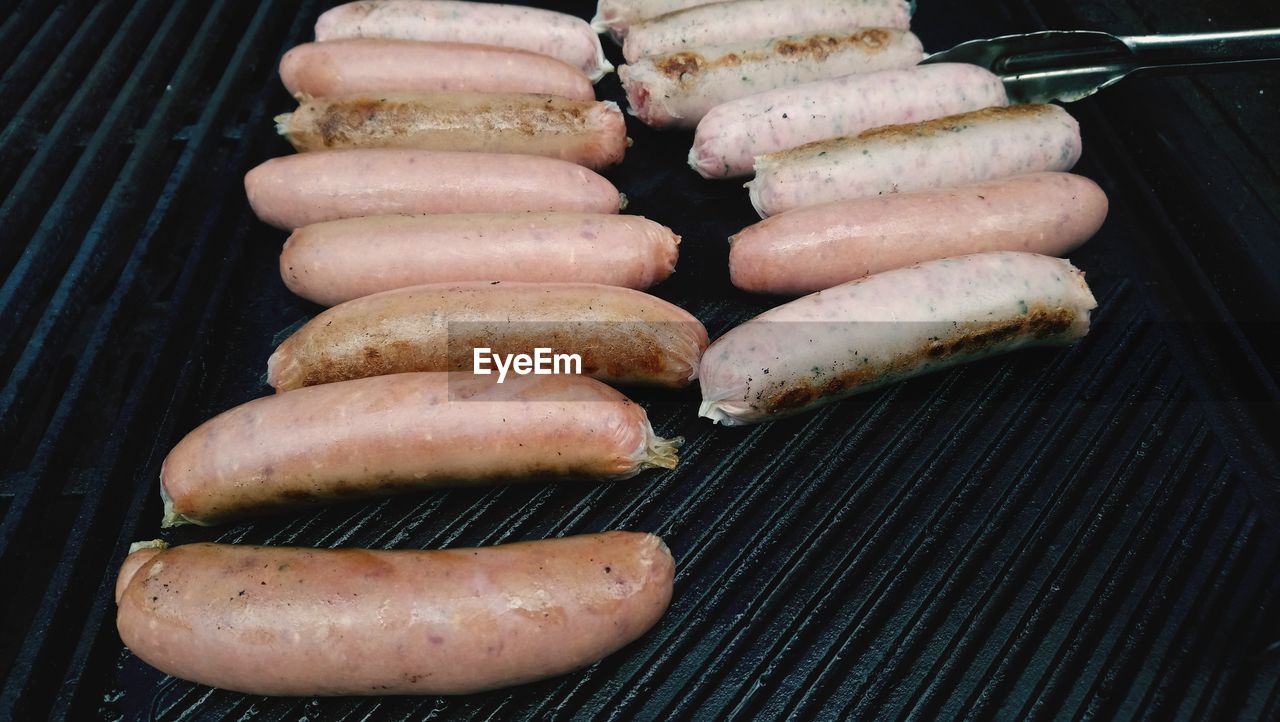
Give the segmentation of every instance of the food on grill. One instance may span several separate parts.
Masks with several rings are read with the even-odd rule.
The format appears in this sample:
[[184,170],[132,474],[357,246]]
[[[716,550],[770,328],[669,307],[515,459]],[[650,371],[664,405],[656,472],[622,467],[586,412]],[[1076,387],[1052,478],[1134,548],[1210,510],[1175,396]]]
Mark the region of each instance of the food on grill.
[[992,252],[935,260],[874,275],[804,297],[771,310],[729,331],[709,347],[704,355],[699,373],[703,400],[699,414],[725,425],[757,423],[805,411],[902,379],[1027,346],[1069,344],[1088,333],[1090,311],[1097,306],[1081,272],[1066,260],[1022,252]]
[[277,129],[299,151],[359,148],[392,148],[525,154],[557,158],[598,170],[621,162],[627,143],[625,121],[616,103],[576,100],[537,94],[439,93],[408,93],[398,92],[303,99],[296,111],[276,116]]
[[356,38],[298,45],[286,52],[280,62],[279,71],[282,82],[291,94],[313,97],[397,91],[437,92],[444,91],[506,93],[542,93],[583,100],[592,100],[595,96],[591,82],[580,69],[549,56],[517,49],[467,43],[439,43],[373,38]]
[[291,291],[318,304],[331,305],[384,291],[422,284],[473,281],[582,282],[644,289],[669,277],[677,262],[679,238],[667,227],[635,215],[559,213],[506,213],[492,214],[394,215],[347,219],[305,226],[292,233],[280,254],[280,274]]
[[580,69],[593,81],[597,81],[613,68],[605,58],[598,36],[584,20],[567,14],[525,6],[448,0],[366,0],[342,5],[322,13],[315,24],[315,36],[318,41],[354,38],[383,38],[440,42],[456,42],[511,47],[554,57]]
[[602,382],[576,375],[509,375],[500,384],[495,376],[437,373],[404,373],[322,385],[254,400],[220,414],[192,431],[170,451],[162,466],[161,485],[165,508],[164,527],[188,523],[209,525],[288,508],[440,488],[557,479],[627,479],[651,467],[674,468],[680,441],[656,437],[642,408]]
[[331,695],[462,694],[495,689],[560,675],[594,663],[640,637],[663,616],[672,595],[674,561],[663,540],[651,534],[617,531],[478,548],[434,551],[294,548],[202,543],[172,547],[143,545],[124,560],[116,587],[117,626],[122,641],[135,655],[165,673],[194,682],[251,694],[312,696]]
[[677,306],[637,290],[584,283],[484,283],[432,284],[393,290],[349,301],[322,312],[284,341],[268,360],[268,382],[279,391],[355,378],[412,371],[470,371],[475,348],[489,348],[494,355],[532,354],[536,348],[550,348],[556,353],[581,355],[581,373],[608,382],[684,387],[696,378],[699,359],[707,344],[706,331],[698,320]]
[[879,27],[907,30],[911,14],[906,0],[738,0],[697,6],[631,25],[623,45],[623,54],[628,63],[633,63],[644,57],[703,47],[762,40],[791,35],[804,35],[820,32],[847,32],[858,28]]
[[822,33],[699,48],[644,58],[634,63],[621,66],[618,70],[632,113],[649,126],[693,128],[703,116],[715,106],[742,97],[782,87],[850,74],[914,66],[924,58],[921,42],[911,33],[892,29],[869,28],[843,33]]
[[691,7],[708,4],[716,0],[599,0],[595,17],[591,21],[592,28],[601,34],[607,32],[615,39],[621,41],[627,34],[632,24]]
[[343,218],[400,213],[473,213],[523,211],[549,211],[617,213],[622,198],[615,187],[598,174],[572,163],[555,159],[521,155],[394,149],[360,149],[313,152],[271,159],[252,169],[245,177],[245,188],[253,210],[262,221],[287,231],[313,223]]
[[731,239],[729,261],[732,284],[747,291],[794,295],[807,294],[869,275],[932,259],[989,251],[1025,251],[1049,255],[1066,255],[1096,234],[1108,212],[1108,197],[1093,181],[1074,174],[1045,172],[938,190],[895,194],[803,207],[774,216],[742,230]]
[[820,141],[756,158],[756,177],[747,184],[752,203],[763,218],[807,205],[895,193],[934,189],[1040,171],[1066,171],[1073,167],[1082,153],[1079,125],[1063,108],[1053,105],[1027,105],[985,109],[910,125],[886,126],[853,136]]
[[940,63],[847,76],[768,91],[724,103],[711,109],[698,124],[689,158],[690,165],[705,178],[751,175],[755,157],[819,140],[856,134],[876,127],[922,121],[1007,104],[1005,89],[999,77],[978,66],[960,63]]

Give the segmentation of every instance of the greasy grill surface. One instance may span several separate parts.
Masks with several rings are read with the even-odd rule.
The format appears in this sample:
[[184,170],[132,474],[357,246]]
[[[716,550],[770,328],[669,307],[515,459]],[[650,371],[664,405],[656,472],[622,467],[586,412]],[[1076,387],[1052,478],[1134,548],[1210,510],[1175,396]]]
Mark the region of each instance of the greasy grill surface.
[[[242,172],[288,146],[273,135],[269,117],[291,107],[273,72],[282,51],[308,38],[320,2],[106,2],[22,3],[0,18],[0,461],[0,568],[9,589],[0,605],[0,718],[308,719],[777,717],[1274,719],[1280,716],[1275,429],[1279,395],[1268,371],[1276,318],[1280,147],[1270,129],[1280,84],[1273,68],[1199,79],[1137,79],[1071,108],[1083,124],[1086,152],[1080,171],[1103,184],[1114,204],[1106,228],[1076,256],[1100,300],[1091,336],[1073,349],[1032,351],[930,376],[774,425],[723,430],[695,417],[697,391],[638,393],[661,434],[687,437],[681,468],[616,484],[541,486],[422,495],[328,509],[215,530],[181,530],[168,539],[412,548],[476,545],[614,528],[653,530],[668,539],[679,565],[670,613],[643,639],[586,671],[512,690],[461,698],[255,699],[168,679],[122,650],[112,622],[114,572],[129,542],[158,535],[157,467],[170,445],[206,417],[263,393],[265,360],[280,334],[317,311],[284,290],[274,265],[283,235],[255,222],[243,198]],[[672,226],[684,237],[678,274],[656,291],[704,319],[713,337],[772,304],[730,289],[724,238],[754,218],[738,184],[703,182],[684,166],[689,134],[658,134],[632,123],[635,144],[625,165],[608,173],[641,213]],[[968,38],[1050,27],[1097,27],[1126,33],[1200,28],[1204,2],[922,2],[915,28],[933,51]],[[1213,4],[1218,28],[1280,24],[1280,11],[1258,0]],[[622,94],[613,78],[598,87],[613,100]],[[566,9],[586,18],[593,8],[578,2]]]

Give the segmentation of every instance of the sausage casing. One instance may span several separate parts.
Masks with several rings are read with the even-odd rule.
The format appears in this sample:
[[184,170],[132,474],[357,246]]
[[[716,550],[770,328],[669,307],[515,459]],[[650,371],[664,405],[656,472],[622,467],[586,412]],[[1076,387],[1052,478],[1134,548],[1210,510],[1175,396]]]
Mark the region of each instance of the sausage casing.
[[659,620],[671,600],[674,562],[664,542],[654,535],[632,532],[609,532],[478,548],[435,551],[295,548],[216,544],[137,549],[124,561],[117,587],[117,629],[130,651],[161,671],[191,681],[253,695],[306,695],[464,694],[520,684],[569,672],[599,660],[641,636]]
[[400,92],[303,99],[296,111],[276,116],[277,130],[299,151],[359,148],[390,148],[523,154],[556,158],[599,170],[621,162],[627,145],[625,121],[615,102],[584,101],[537,94],[445,93],[407,93]]
[[773,309],[729,331],[709,347],[702,360],[700,378],[703,400],[699,414],[725,425],[756,423],[809,410],[898,380],[1028,346],[1069,344],[1086,335],[1095,301],[1081,273],[1066,260],[1021,252],[992,252],[931,261],[870,276],[806,296]]

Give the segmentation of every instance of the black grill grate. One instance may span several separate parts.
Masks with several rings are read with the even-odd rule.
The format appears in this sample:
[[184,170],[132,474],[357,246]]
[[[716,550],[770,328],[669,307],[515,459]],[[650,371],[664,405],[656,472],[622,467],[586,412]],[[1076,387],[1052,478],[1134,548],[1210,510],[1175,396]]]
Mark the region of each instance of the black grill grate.
[[[12,588],[0,604],[0,717],[207,719],[641,718],[720,717],[1280,719],[1277,502],[1275,347],[1277,269],[1267,263],[1280,236],[1279,147],[1262,133],[1275,120],[1253,91],[1280,92],[1273,69],[1187,80],[1137,79],[1072,108],[1084,125],[1087,155],[1080,171],[1101,182],[1114,203],[1106,229],[1076,256],[1100,299],[1093,334],[1071,350],[1029,352],[910,382],[796,419],[747,429],[717,429],[694,416],[696,393],[638,393],[662,435],[687,436],[681,468],[619,484],[457,491],[337,507],[217,530],[180,530],[171,539],[415,548],[470,545],[622,527],[665,535],[679,561],[674,605],[652,633],[587,671],[511,690],[461,698],[301,700],[250,698],[168,679],[121,650],[113,625],[115,568],[129,542],[158,533],[157,467],[170,445],[207,416],[263,393],[262,370],[276,334],[316,310],[285,292],[274,265],[282,237],[251,218],[240,183],[244,170],[287,147],[272,137],[269,116],[290,106],[273,72],[280,53],[307,38],[323,2],[109,2],[22,3],[0,19],[0,294],[0,570]],[[744,192],[733,183],[705,183],[683,168],[688,134],[658,134],[632,124],[636,144],[626,164],[609,174],[641,213],[672,226],[684,237],[679,273],[656,291],[703,318],[713,337],[771,304],[728,287],[723,238],[754,219]],[[916,25],[930,50],[974,37],[1047,27],[1099,26],[1124,32],[1187,30],[1206,13],[1191,0],[1074,2],[922,2]],[[1213,5],[1222,26],[1280,24],[1280,11],[1255,0]],[[585,18],[593,8],[581,1],[566,9]],[[600,90],[620,100],[616,79]]]

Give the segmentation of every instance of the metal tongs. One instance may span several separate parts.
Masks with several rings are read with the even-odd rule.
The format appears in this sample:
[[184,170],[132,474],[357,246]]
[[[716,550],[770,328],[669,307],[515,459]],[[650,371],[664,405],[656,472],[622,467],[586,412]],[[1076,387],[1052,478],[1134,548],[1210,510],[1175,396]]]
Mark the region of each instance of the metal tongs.
[[1002,78],[1012,103],[1072,102],[1089,96],[1136,71],[1159,68],[1186,68],[1225,64],[1280,60],[1280,27],[1236,32],[1121,37],[1096,31],[1046,31],[965,42],[948,50],[930,55],[923,63],[958,62],[983,66]]

